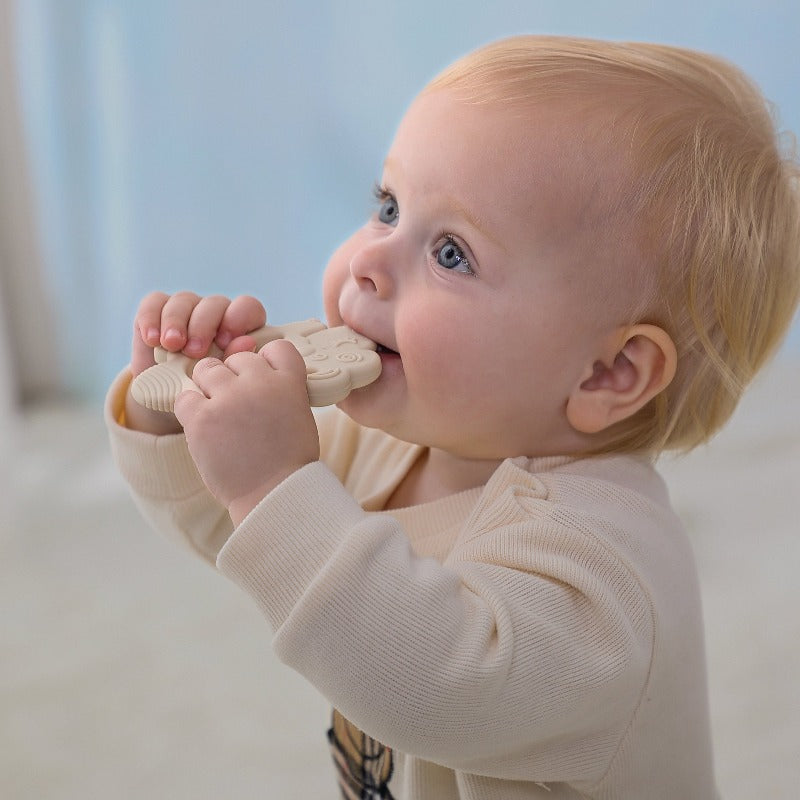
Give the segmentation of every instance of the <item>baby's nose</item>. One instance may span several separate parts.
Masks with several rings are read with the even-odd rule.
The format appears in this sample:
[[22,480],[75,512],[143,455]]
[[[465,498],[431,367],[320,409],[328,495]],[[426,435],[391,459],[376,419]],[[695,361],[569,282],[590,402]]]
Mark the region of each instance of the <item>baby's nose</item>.
[[394,279],[390,249],[385,241],[362,246],[352,257],[350,263],[350,272],[360,289],[377,295],[381,299],[388,298],[394,289]]

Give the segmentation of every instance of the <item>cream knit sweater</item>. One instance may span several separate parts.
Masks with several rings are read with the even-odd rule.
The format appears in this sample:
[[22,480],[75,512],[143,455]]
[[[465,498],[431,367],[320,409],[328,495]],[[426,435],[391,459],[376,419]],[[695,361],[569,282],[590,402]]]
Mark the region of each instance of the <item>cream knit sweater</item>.
[[711,800],[715,797],[709,729],[700,600],[692,551],[662,482],[648,461],[633,457],[515,459],[504,462],[485,486],[417,507],[381,513],[386,499],[422,450],[375,431],[361,428],[335,409],[319,418],[323,459],[298,471],[268,495],[235,531],[227,514],[204,489],[181,435],[160,437],[128,431],[120,424],[127,374],[111,387],[106,414],[116,460],[142,511],[156,528],[188,545],[246,591],[262,611],[274,633],[274,649],[280,659],[309,679],[381,754],[371,766],[333,735],[339,771],[351,777],[352,796],[414,800],[487,800],[600,798],[634,800]]

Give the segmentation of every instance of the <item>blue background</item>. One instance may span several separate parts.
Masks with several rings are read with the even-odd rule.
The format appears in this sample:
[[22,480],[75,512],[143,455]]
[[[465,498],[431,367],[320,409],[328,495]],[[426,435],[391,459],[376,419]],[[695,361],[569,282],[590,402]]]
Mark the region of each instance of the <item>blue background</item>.
[[[376,3],[231,0],[216,3],[185,0],[25,0],[17,9],[18,65],[46,271],[59,326],[65,380],[76,394],[96,399],[128,357],[132,317],[140,296],[153,289],[255,294],[264,300],[273,323],[321,315],[319,280],[328,255],[369,212],[373,184],[398,121],[415,94],[440,69],[466,51],[499,36],[529,32],[657,41],[703,49],[732,59],[750,74],[779,108],[783,126],[800,132],[800,5],[794,0],[773,1],[648,3],[641,0],[612,0],[606,3],[485,1]],[[785,350],[800,354],[800,326],[796,324]],[[87,340],[93,343],[93,358],[85,358]]]

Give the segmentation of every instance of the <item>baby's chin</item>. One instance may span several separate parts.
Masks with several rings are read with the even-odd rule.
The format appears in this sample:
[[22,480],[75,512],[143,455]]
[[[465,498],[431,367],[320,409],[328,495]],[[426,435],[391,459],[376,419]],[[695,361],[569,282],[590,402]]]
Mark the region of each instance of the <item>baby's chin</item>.
[[369,385],[356,389],[354,389],[342,400],[336,403],[336,407],[353,418],[368,409],[370,404],[368,394],[373,385]]
[[377,389],[376,384],[371,384],[354,390],[345,398],[335,405],[336,407],[356,423],[364,427],[383,430],[390,434],[385,417],[380,410],[380,393]]

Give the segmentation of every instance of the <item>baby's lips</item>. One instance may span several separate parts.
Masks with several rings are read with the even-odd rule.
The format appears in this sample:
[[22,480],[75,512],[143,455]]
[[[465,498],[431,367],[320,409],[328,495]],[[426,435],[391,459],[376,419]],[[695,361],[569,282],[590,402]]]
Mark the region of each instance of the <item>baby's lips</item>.
[[384,353],[384,354],[400,356],[399,355],[398,351],[391,348],[385,345],[379,343],[377,346],[377,350],[378,354]]
[[361,333],[351,326],[341,326],[344,327],[348,327],[358,336],[362,337],[367,341],[371,342],[374,346],[374,348],[378,353],[383,352],[399,355],[398,350],[394,348],[383,339],[378,337],[372,338],[365,333]]

